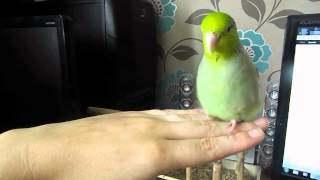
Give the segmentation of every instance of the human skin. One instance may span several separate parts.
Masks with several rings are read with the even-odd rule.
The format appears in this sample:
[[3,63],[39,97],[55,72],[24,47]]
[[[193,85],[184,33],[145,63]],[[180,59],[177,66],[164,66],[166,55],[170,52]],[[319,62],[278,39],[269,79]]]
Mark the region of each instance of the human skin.
[[155,110],[123,112],[90,117],[82,119],[60,123],[43,125],[31,128],[11,130],[0,134],[0,179],[6,180],[17,179],[44,179],[48,180],[55,179],[109,179],[116,180],[129,179],[136,180],[151,179],[162,173],[181,168],[199,165],[223,158],[229,155],[246,150],[260,143],[264,138],[263,129],[267,128],[267,120],[262,118],[252,122],[241,123],[230,134],[227,129],[229,123],[212,120],[201,110],[196,109],[192,110]]

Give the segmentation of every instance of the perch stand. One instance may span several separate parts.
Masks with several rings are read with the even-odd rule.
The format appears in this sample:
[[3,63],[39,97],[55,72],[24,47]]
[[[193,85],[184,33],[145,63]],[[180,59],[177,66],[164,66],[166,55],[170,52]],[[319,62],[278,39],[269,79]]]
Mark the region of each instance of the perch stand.
[[192,180],[192,169],[193,168],[190,167],[186,168],[186,180]]
[[222,161],[220,160],[216,161],[218,162],[213,163],[213,169],[212,173],[213,172],[212,176],[212,180],[221,180],[222,178]]
[[237,179],[238,180],[243,180],[244,168],[244,152],[241,152],[237,154],[238,158],[237,157],[237,162],[235,171]]

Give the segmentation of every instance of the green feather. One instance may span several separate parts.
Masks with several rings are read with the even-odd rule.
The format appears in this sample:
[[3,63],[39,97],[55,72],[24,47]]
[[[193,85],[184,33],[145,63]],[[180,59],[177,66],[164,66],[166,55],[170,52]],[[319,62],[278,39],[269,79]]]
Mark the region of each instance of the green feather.
[[[216,48],[214,52],[210,52],[207,48],[206,44],[206,40],[207,39],[203,38],[204,51],[206,56],[213,60],[215,60],[221,58],[226,59],[230,58],[233,54],[237,53],[240,43],[237,32],[236,25],[233,19],[228,15],[224,13],[219,12],[219,13],[215,12],[211,13],[205,17],[201,24],[201,26],[202,36],[205,37],[206,33],[211,32],[217,33],[220,36],[219,43]],[[231,28],[230,32],[226,32],[230,26]]]
[[[244,50],[241,45],[237,34],[237,30],[233,19],[228,15],[224,13],[211,13],[202,21],[201,28],[204,38],[207,33],[214,33],[219,35],[219,39],[216,46],[213,50],[207,48],[207,42],[204,40],[204,46],[205,52],[199,67],[197,77],[197,95],[202,107],[207,111],[209,115],[225,121],[235,120],[249,121],[254,120],[257,116],[258,112],[260,112],[262,107],[262,102],[259,92],[258,79],[255,68],[246,52]],[[230,30],[230,25],[233,28]]]

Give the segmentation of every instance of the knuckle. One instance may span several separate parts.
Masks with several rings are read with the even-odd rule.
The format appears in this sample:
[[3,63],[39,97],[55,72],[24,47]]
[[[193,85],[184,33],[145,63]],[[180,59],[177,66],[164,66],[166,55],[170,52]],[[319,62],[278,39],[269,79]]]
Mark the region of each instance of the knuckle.
[[191,116],[186,114],[181,114],[179,115],[181,119],[183,119],[187,121],[192,121],[193,120]]
[[162,115],[175,117],[179,116],[179,112],[178,114],[177,110],[171,109],[166,109],[161,112],[165,113]]
[[171,122],[175,122],[186,121],[187,119],[187,117],[185,115],[179,114],[180,115],[176,114],[170,114],[166,115],[167,120]]
[[167,114],[174,114],[175,111],[172,109],[164,109],[163,112],[165,112]]
[[140,118],[138,122],[135,122],[131,124],[132,127],[131,128],[135,129],[142,132],[146,131],[152,128],[154,128],[155,124],[151,119],[145,118]]
[[200,150],[204,153],[206,153],[209,157],[211,159],[216,157],[217,148],[217,144],[215,139],[213,138],[207,137],[205,137],[200,139]]
[[215,127],[216,129],[216,125],[209,120],[202,120],[200,121],[199,121],[201,126],[200,127],[205,129],[206,133],[207,131],[207,136],[210,136],[212,132],[214,132]]
[[167,113],[165,111],[158,109],[154,109],[152,110],[148,110],[147,112],[154,115],[164,115]]

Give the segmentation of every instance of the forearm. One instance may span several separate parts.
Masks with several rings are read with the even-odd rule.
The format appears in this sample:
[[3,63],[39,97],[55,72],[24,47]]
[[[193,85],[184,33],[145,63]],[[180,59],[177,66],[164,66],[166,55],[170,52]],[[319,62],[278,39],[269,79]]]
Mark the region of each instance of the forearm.
[[0,134],[0,180],[23,180],[43,179],[47,180],[64,179],[70,179],[67,177],[73,177],[69,174],[75,170],[72,168],[77,162],[78,157],[77,150],[71,150],[68,139],[68,135],[64,136],[63,133],[68,132],[68,128],[61,127],[61,124],[49,124],[31,128],[13,130]]
[[32,179],[30,171],[28,167],[28,152],[25,150],[27,149],[26,145],[19,136],[19,131],[21,130],[11,130],[0,134],[0,179],[2,180],[21,179]]
[[0,180],[12,180],[10,179],[18,180],[47,179],[45,180],[56,179],[61,179],[61,175],[63,175],[63,168],[64,168],[61,164],[61,158],[57,157],[60,154],[59,151],[63,151],[61,146],[52,148],[52,145],[50,145],[50,138],[47,137],[47,133],[51,132],[47,125],[42,126],[31,128],[11,130],[0,134]]

